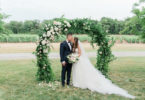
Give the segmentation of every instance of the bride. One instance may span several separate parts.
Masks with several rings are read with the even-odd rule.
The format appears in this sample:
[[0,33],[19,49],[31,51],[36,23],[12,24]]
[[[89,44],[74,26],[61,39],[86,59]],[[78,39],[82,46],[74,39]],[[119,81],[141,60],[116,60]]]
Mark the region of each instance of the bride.
[[73,52],[78,54],[79,56],[79,61],[73,64],[72,69],[72,82],[74,87],[76,87],[84,89],[89,89],[89,90],[98,92],[104,94],[115,94],[129,98],[135,99],[134,98],[136,97],[131,95],[127,93],[127,91],[123,89],[118,87],[118,86],[114,84],[103,75],[102,74],[102,73],[93,66],[87,56],[84,49],[83,48],[77,37],[76,36],[73,40],[73,44],[74,44],[73,48]]

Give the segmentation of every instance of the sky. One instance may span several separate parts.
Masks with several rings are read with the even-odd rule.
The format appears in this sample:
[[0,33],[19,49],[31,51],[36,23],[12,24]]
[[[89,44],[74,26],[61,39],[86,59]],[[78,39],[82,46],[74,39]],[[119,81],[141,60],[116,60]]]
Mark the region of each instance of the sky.
[[1,10],[0,12],[3,12],[11,16],[6,20],[5,21],[17,20],[18,21],[30,20],[37,19],[42,20],[46,19],[50,19],[58,17],[61,17],[63,14],[65,18],[73,19],[71,18],[85,18],[100,19],[103,17],[108,17],[121,20],[133,15],[131,12],[133,4],[139,0],[0,0],[0,6]]

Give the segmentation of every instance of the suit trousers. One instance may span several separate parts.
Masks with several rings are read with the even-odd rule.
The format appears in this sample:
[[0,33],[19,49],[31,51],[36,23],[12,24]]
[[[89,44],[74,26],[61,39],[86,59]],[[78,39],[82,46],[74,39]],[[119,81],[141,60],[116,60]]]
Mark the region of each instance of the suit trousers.
[[62,86],[65,86],[65,81],[66,77],[65,79],[66,75],[67,75],[67,85],[70,85],[71,72],[72,68],[72,64],[66,63],[66,65],[64,66],[62,66],[61,78]]

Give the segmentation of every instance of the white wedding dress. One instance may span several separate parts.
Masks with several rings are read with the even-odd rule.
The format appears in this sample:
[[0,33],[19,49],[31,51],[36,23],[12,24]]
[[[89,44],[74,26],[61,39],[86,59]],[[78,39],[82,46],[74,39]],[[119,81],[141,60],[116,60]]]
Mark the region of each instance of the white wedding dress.
[[[104,94],[115,94],[129,98],[135,99],[134,98],[136,97],[131,95],[127,93],[127,91],[121,88],[120,88],[116,85],[112,83],[109,79],[105,78],[105,76],[91,64],[91,63],[85,52],[85,51],[82,46],[80,42],[79,41],[79,45],[81,49],[81,57],[80,55],[79,61],[74,64],[73,63],[72,70],[72,82],[74,87],[76,87],[84,89],[89,89],[89,90],[98,92]],[[76,53],[78,53],[78,50],[76,50]]]

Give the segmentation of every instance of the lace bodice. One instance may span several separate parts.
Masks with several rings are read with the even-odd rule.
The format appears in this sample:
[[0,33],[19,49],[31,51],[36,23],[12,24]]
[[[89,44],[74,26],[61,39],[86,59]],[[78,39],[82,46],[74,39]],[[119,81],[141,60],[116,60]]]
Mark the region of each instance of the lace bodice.
[[79,52],[77,47],[75,50],[75,53],[78,53]]
[[79,53],[78,48],[76,48],[74,53],[72,53],[78,55],[78,51]]

